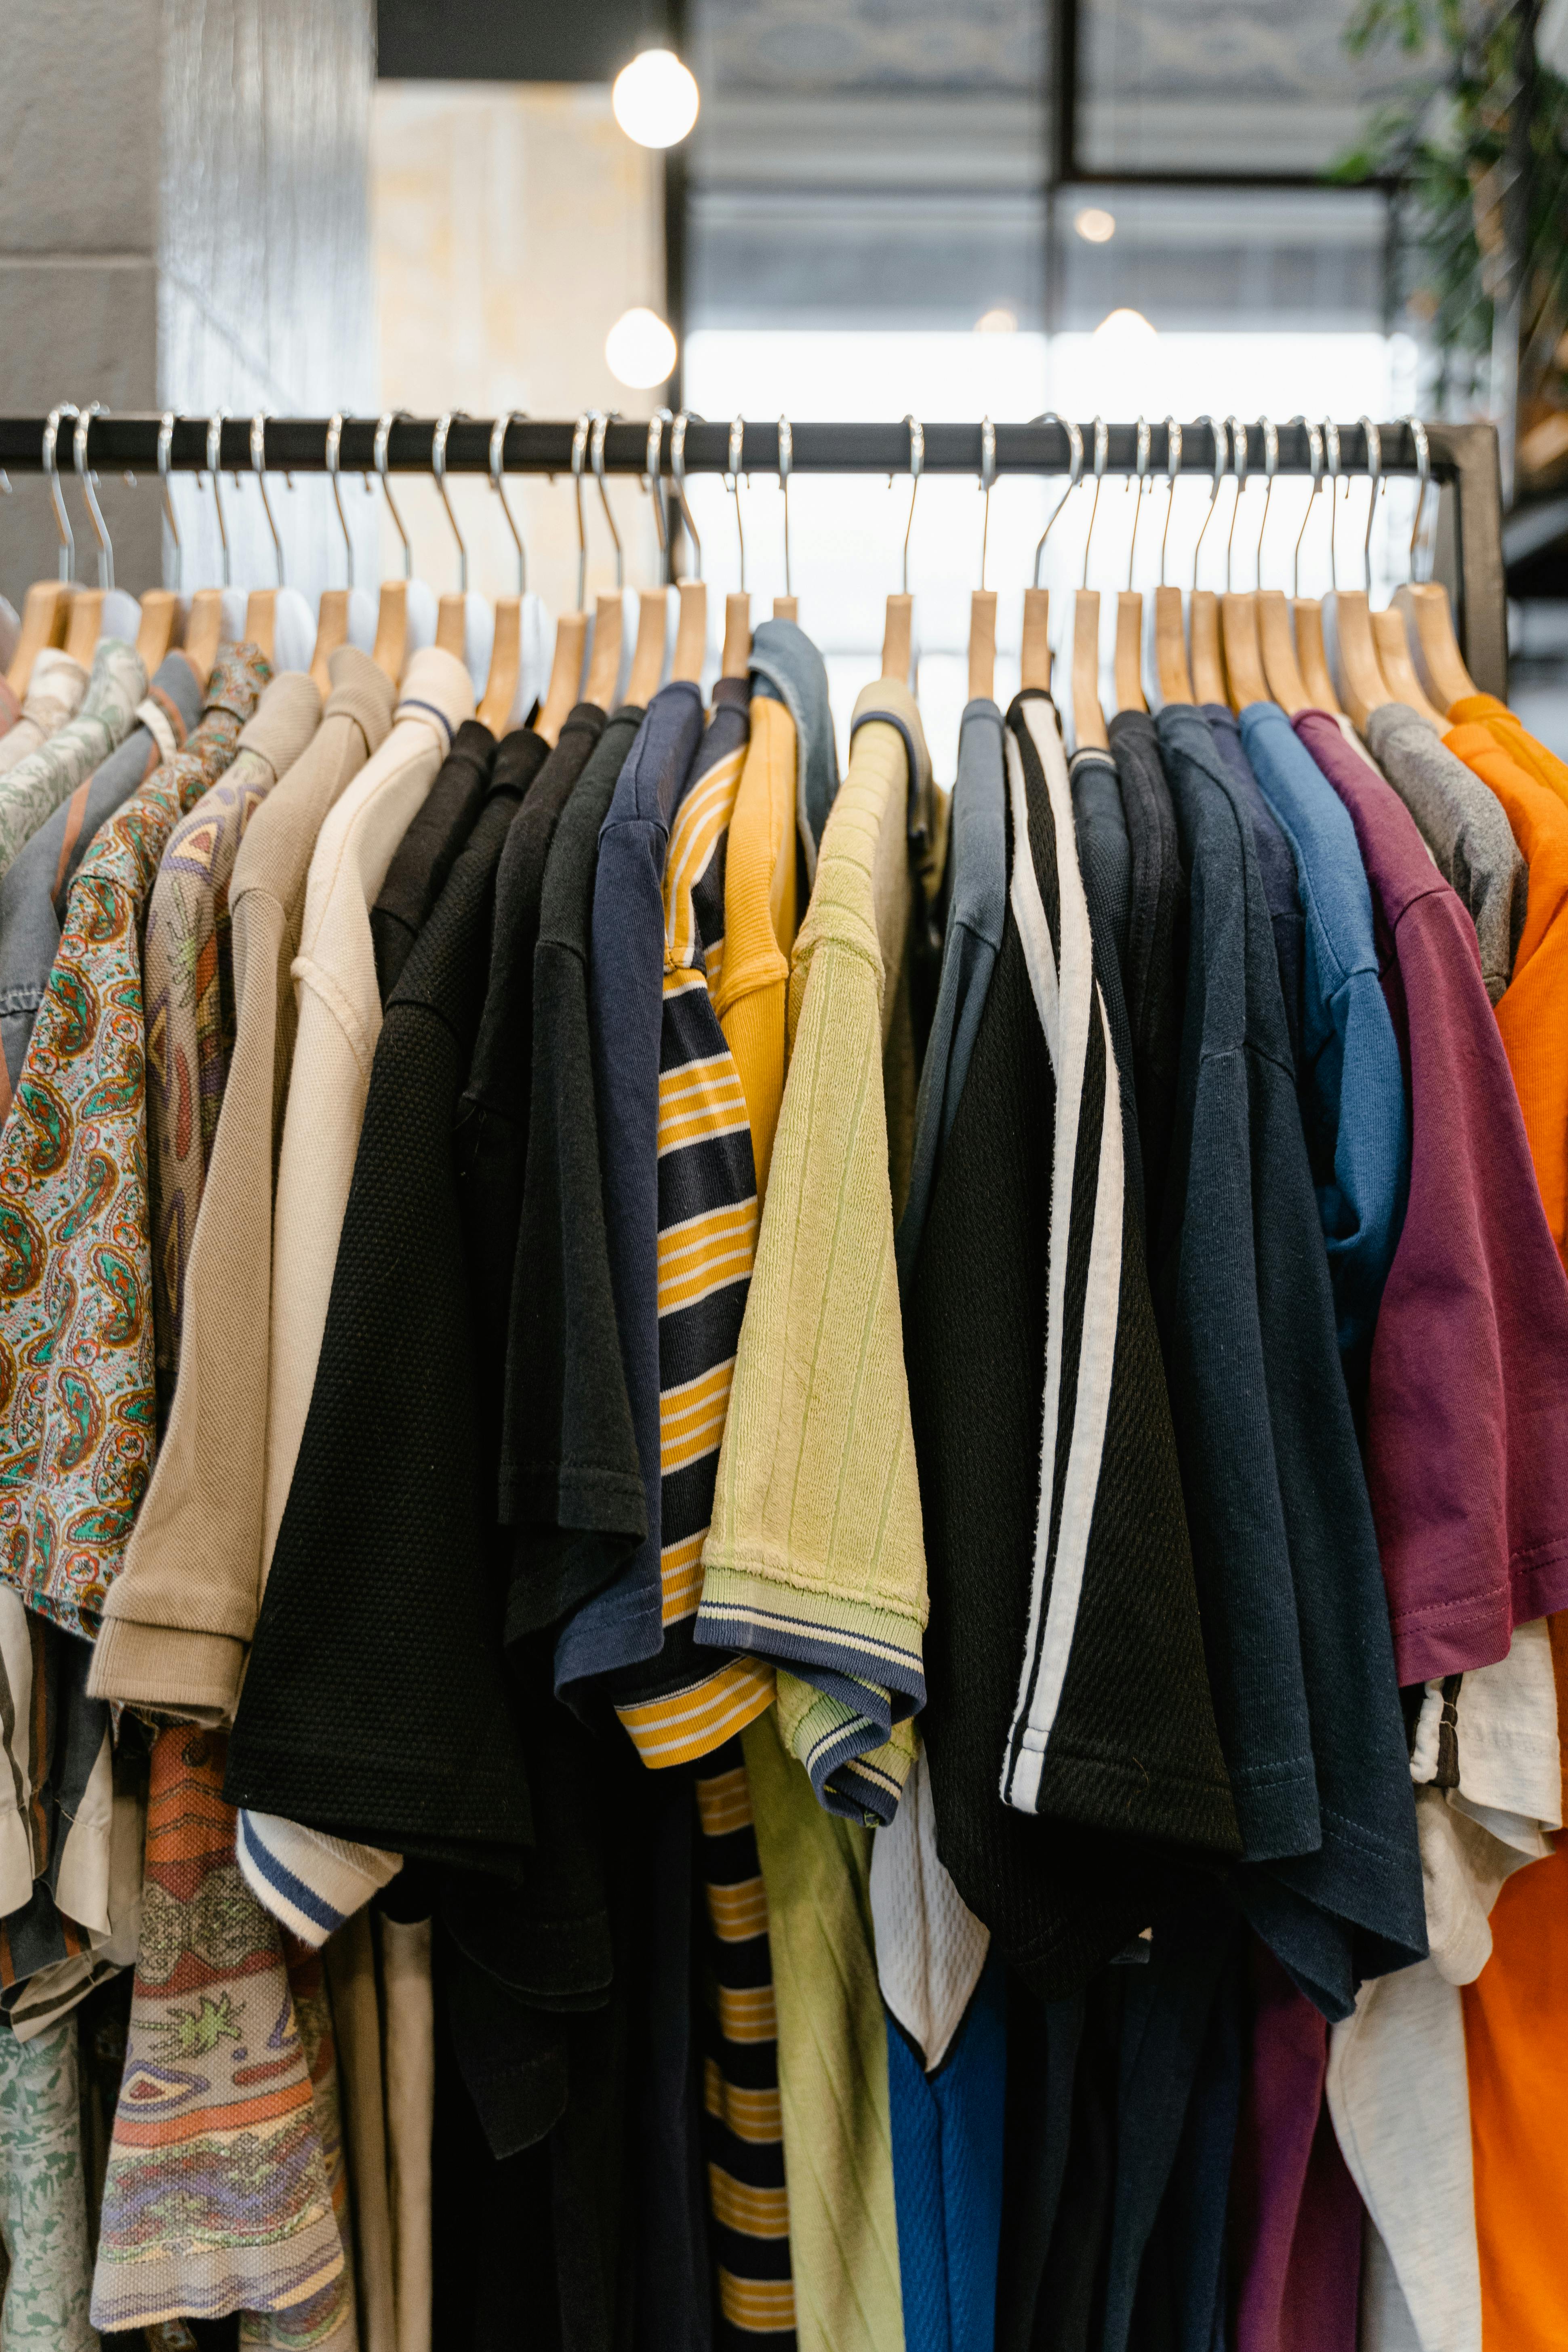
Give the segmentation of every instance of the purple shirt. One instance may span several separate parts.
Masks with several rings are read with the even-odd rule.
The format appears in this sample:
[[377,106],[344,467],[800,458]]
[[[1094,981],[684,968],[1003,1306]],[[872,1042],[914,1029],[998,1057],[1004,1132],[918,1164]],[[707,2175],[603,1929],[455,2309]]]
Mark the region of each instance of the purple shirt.
[[1331,717],[1306,710],[1293,723],[1350,814],[1372,892],[1382,984],[1398,1040],[1412,1104],[1412,1166],[1406,1217],[1380,1305],[1372,1357],[1366,1426],[1366,1467],[1402,1685],[1486,1665],[1507,1655],[1513,1626],[1568,1606],[1568,1286],[1545,1219],[1512,1077],[1483,981],[1476,932],[1461,901],[1437,871],[1403,802],[1348,744]]

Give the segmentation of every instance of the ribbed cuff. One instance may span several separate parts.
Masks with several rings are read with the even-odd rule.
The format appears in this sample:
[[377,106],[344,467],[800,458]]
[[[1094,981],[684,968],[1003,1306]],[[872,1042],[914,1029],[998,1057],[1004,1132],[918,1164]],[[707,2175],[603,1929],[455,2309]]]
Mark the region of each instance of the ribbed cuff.
[[402,1856],[338,1839],[268,1814],[241,1811],[237,1828],[237,1856],[242,1874],[259,1903],[294,1936],[312,1948],[319,1948],[403,1867]]
[[147,1624],[110,1613],[105,1619],[96,1643],[89,1677],[89,1694],[95,1698],[132,1705],[208,1727],[230,1724],[237,1704],[246,1645],[237,1637],[182,1628]]

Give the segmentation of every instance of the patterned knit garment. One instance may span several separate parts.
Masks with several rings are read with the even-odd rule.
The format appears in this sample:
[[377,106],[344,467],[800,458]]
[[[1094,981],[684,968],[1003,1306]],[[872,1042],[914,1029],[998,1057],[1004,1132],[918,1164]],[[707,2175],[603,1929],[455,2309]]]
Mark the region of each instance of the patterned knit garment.
[[35,2040],[19,2042],[8,2032],[0,2035],[0,2239],[9,2269],[0,2309],[0,2336],[8,2352],[96,2352],[97,2340],[88,2316],[89,2259],[75,2020],[68,2018]]
[[698,1769],[695,1784],[702,1845],[700,1864],[706,1897],[710,1990],[704,2075],[705,2134],[712,2248],[717,2270],[716,2352],[733,2352],[765,2339],[779,2352],[795,2352],[795,2317],[768,1916],[743,1757],[738,1738],[707,1758]]
[[96,835],[72,886],[65,926],[14,1100],[0,1137],[0,1573],[32,1608],[93,1639],[151,1471],[155,1439],[144,1027],[139,928],[142,909],[173,825],[233,759],[237,736],[270,672],[256,646],[238,646],[220,657],[209,683],[205,717],[184,752],[153,772]]
[[153,1750],[142,1920],[127,2053],[104,2189],[91,2317],[102,2330],[152,2326],[182,2315],[213,2318],[233,2311],[289,2314],[297,2332],[250,2340],[313,2346],[351,2338],[353,2293],[331,2175],[342,2168],[333,2112],[323,2142],[316,2094],[331,2074],[331,2042],[314,1958],[300,1983],[309,2022],[303,2034],[279,1928],[248,1891],[235,1860],[235,1811],[222,1801],[226,1736],[182,1726],[160,1733]]
[[773,1670],[751,1659],[697,1647],[692,1635],[702,1591],[702,1545],[708,1531],[739,1332],[747,1296],[760,1217],[745,1096],[710,999],[723,949],[725,842],[745,754],[743,744],[689,786],[672,826],[665,865],[666,950],[660,1060],[658,1144],[658,1294],[660,1381],[662,1650],[638,1677],[639,1696],[617,1700],[617,1711],[645,1763],[655,1768],[691,1761],[712,1751],[765,1709],[773,1696]]

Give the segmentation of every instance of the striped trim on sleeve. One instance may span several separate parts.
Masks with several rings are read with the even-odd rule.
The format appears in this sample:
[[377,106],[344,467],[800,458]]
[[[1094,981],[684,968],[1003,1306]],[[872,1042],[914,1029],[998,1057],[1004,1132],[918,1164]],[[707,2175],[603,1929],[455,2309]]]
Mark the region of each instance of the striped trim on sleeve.
[[795,2321],[773,1989],[768,1936],[768,1907],[753,1825],[748,1781],[740,1742],[737,1738],[707,1758],[694,1778],[707,1917],[707,2045],[704,2063],[704,2137],[717,2291],[716,2352],[769,2338],[774,2352],[793,2352]]
[[760,1215],[745,1094],[710,1000],[723,950],[725,845],[745,753],[743,742],[689,785],[672,827],[665,865],[666,952],[659,1082],[658,1262],[660,1377],[662,1649],[637,1675],[636,1694],[621,1684],[616,1710],[647,1766],[658,1768],[693,1761],[738,1733],[773,1701],[774,1680],[772,1665],[697,1646],[692,1637],[702,1591],[702,1546],[708,1531],[738,1339],[750,1283]]

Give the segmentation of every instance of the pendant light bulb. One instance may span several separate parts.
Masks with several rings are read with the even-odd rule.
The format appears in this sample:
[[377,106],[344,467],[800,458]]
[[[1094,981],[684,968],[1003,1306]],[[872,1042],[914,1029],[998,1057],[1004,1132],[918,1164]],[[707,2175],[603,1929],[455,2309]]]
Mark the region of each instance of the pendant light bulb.
[[678,57],[666,47],[642,50],[618,75],[612,89],[612,108],[622,131],[637,143],[653,149],[666,149],[683,140],[693,127],[699,112],[700,94],[695,79]]
[[673,373],[677,357],[676,340],[668,325],[651,310],[638,305],[624,312],[610,330],[605,344],[605,360],[616,380],[630,389],[647,390],[664,383]]

